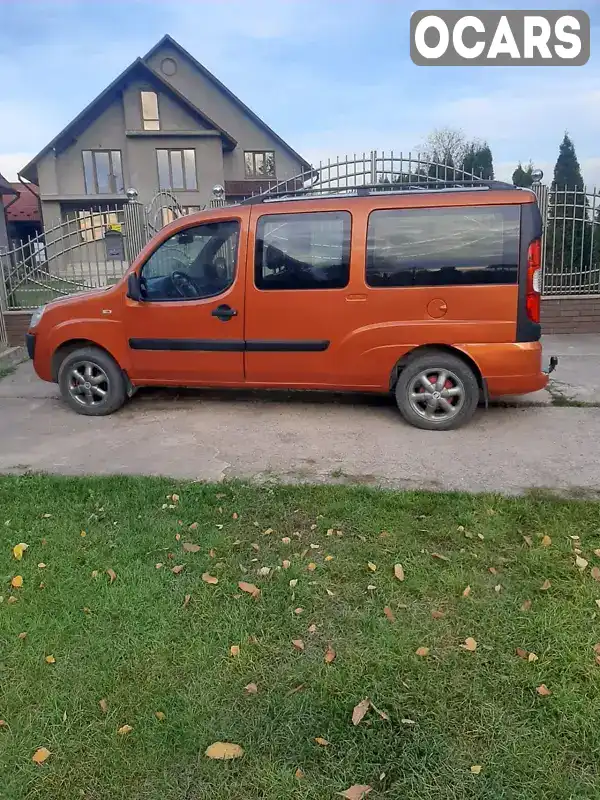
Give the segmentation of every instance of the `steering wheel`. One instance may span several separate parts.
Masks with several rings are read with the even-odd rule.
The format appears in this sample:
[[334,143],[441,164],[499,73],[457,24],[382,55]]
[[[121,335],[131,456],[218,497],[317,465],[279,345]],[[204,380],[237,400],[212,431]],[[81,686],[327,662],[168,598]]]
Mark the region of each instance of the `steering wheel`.
[[184,298],[195,298],[200,296],[201,292],[191,277],[182,270],[176,270],[171,273],[171,281],[177,293]]

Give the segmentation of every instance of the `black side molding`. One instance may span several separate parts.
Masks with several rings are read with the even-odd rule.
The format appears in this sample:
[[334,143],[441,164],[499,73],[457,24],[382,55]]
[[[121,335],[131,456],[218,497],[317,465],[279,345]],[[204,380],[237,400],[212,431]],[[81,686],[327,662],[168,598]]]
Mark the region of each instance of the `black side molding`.
[[134,350],[157,351],[196,351],[215,352],[220,351],[231,352],[322,352],[328,349],[330,342],[326,340],[258,340],[208,339],[175,339],[131,338],[129,342],[129,347]]

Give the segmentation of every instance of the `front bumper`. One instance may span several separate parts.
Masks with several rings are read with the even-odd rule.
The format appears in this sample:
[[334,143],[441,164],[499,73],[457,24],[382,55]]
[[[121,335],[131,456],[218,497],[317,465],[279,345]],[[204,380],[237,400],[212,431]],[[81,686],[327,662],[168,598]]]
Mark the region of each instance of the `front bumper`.
[[30,359],[33,360],[35,353],[35,346],[36,342],[35,335],[36,334],[28,333],[25,336],[25,341],[28,354]]

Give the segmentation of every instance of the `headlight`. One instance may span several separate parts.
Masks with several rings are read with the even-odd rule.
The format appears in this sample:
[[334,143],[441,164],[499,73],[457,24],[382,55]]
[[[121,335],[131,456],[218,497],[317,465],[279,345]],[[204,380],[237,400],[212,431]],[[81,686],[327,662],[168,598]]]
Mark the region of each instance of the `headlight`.
[[30,322],[30,326],[29,324],[30,329],[35,328],[39,323],[45,310],[45,306],[39,306],[33,313]]

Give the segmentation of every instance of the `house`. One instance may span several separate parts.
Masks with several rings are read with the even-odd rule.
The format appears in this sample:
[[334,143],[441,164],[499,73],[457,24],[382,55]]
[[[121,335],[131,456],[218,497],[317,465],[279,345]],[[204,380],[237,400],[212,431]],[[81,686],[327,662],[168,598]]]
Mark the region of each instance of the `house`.
[[42,229],[40,206],[37,186],[30,184],[25,184],[14,182],[9,184],[15,196],[3,196],[8,236],[9,248],[17,246],[39,235]]
[[166,35],[142,58],[138,58],[52,140],[20,172],[21,177],[38,186],[44,225],[47,229],[59,221],[71,220],[83,227],[89,225],[90,211],[105,213],[107,227],[111,220],[109,210],[125,203],[127,188],[135,188],[141,202],[149,205],[160,190],[169,190],[185,210],[194,210],[210,202],[214,185],[223,185],[227,199],[235,200],[260,191],[277,181],[286,180],[310,169],[310,165],[211,73],[170,36]]
[[9,246],[7,217],[6,210],[19,194],[4,177],[0,173],[0,250],[6,250]]

